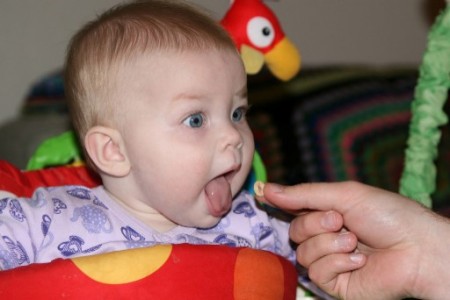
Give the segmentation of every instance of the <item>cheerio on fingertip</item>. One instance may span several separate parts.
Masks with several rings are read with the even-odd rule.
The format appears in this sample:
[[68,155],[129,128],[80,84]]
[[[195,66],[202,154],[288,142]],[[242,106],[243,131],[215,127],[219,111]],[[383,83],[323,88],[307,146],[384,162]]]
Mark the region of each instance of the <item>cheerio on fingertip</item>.
[[254,183],[254,187],[255,195],[259,197],[263,197],[264,196],[264,192],[263,192],[265,184],[261,181],[257,181]]

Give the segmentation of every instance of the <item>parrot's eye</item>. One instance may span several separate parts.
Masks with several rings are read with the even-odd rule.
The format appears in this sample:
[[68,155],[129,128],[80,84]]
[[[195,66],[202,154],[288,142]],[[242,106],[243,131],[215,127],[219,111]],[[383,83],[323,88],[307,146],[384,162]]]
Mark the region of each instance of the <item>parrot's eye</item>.
[[263,35],[265,36],[269,36],[271,33],[271,29],[267,27],[264,27],[262,30]]
[[248,23],[247,26],[247,34],[250,40],[255,46],[263,48],[269,46],[273,41],[275,37],[274,29],[270,21],[263,17],[253,17]]

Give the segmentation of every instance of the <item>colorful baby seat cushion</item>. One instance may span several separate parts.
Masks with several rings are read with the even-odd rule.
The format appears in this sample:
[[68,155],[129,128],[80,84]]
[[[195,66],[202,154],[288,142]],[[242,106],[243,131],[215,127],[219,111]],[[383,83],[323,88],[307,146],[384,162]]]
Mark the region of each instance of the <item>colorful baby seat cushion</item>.
[[297,282],[296,270],[292,264],[283,258],[270,252],[245,248],[234,248],[216,245],[200,245],[180,244],[176,245],[161,245],[148,248],[140,248],[92,256],[87,256],[68,260],[58,259],[48,264],[36,264],[0,272],[0,299],[179,299],[295,299]]

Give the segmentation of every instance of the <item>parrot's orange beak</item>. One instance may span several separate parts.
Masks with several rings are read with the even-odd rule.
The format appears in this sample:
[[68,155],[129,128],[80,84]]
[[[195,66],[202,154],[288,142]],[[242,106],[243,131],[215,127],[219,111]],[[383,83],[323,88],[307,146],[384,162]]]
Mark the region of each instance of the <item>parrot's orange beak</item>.
[[286,37],[280,41],[272,50],[265,54],[265,60],[269,69],[275,76],[281,80],[286,81],[291,79],[299,72],[301,64],[301,57],[299,52],[293,43]]

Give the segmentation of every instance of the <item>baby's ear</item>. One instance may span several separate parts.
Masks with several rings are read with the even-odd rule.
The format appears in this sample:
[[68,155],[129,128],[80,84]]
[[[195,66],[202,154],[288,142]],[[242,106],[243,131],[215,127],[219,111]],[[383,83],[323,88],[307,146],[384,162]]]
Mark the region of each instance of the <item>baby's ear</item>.
[[89,156],[92,161],[100,171],[111,176],[118,177],[126,176],[130,171],[130,166],[121,134],[116,130],[108,127],[100,126],[95,126],[89,129],[85,137],[85,147]]

